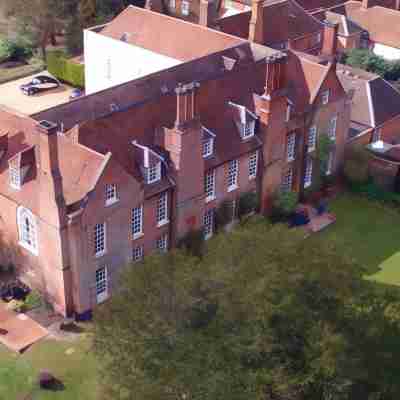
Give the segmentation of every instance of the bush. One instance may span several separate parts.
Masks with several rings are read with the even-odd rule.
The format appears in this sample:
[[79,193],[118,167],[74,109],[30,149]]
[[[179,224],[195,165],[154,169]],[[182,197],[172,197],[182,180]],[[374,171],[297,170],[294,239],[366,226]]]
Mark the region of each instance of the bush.
[[31,45],[27,42],[19,41],[14,41],[7,39],[4,40],[0,39],[0,62],[9,61],[22,61],[32,57],[33,53],[33,49]]
[[232,202],[227,200],[223,201],[219,207],[215,212],[215,222],[217,230],[224,227],[225,226],[231,222],[232,222],[233,218]]
[[24,305],[25,311],[31,310],[40,307],[42,304],[42,299],[41,294],[34,290],[32,290],[27,296],[24,302]]
[[62,81],[66,82],[70,84],[75,87],[84,88],[84,65],[77,64],[67,59],[64,53],[59,51],[48,52],[47,59],[47,68],[50,73]]
[[197,257],[201,257],[203,253],[204,247],[204,234],[202,230],[192,230],[185,235],[178,243],[177,247],[186,250],[191,254]]
[[366,183],[354,183],[350,184],[350,190],[355,193],[365,196],[369,199],[374,201],[378,201],[384,203],[398,207],[400,207],[400,194],[388,191],[385,190],[378,186],[371,180]]
[[242,194],[239,199],[238,208],[238,214],[239,218],[241,218],[249,213],[257,210],[258,206],[258,197],[256,192],[249,192]]
[[368,167],[370,156],[366,149],[361,145],[355,145],[347,149],[346,154],[344,168],[344,173],[345,177],[350,184],[364,184],[368,182],[369,176]]
[[383,57],[375,55],[373,52],[367,49],[354,49],[345,54],[341,60],[344,64],[350,65],[350,66],[363,69],[367,71],[375,73],[381,76],[385,79],[395,81],[400,79],[400,61],[386,61]]
[[291,191],[286,192],[280,191],[279,191],[274,200],[273,205],[274,207],[282,212],[282,214],[288,216],[294,212],[298,202],[298,197],[299,199],[298,193]]

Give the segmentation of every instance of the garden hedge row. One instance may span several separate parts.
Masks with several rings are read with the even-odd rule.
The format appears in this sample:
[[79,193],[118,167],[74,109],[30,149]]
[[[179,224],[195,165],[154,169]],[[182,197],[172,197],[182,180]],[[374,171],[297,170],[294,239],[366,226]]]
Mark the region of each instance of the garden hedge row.
[[49,72],[60,80],[70,84],[75,87],[84,88],[85,84],[84,79],[84,65],[77,64],[69,60],[65,57],[64,53],[58,52],[49,52],[47,56],[47,68]]

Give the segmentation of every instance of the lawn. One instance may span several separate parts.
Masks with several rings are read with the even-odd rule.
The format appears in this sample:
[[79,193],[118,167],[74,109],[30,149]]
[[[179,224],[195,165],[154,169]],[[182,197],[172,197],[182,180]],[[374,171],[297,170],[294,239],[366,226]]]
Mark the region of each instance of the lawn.
[[[42,340],[21,355],[9,351],[0,345],[0,399],[27,400],[95,400],[97,387],[96,380],[96,367],[95,360],[90,352],[89,341],[86,337],[76,342],[70,343],[51,340]],[[63,382],[65,387],[63,391],[51,392],[40,390],[36,382],[38,373],[42,369],[47,369]],[[70,348],[74,349],[73,353],[68,355]]]
[[357,196],[346,194],[331,203],[330,208],[337,218],[336,224],[311,239],[312,241],[325,240],[335,240],[345,253],[349,254],[366,267],[368,278],[383,283],[400,286],[400,212]]

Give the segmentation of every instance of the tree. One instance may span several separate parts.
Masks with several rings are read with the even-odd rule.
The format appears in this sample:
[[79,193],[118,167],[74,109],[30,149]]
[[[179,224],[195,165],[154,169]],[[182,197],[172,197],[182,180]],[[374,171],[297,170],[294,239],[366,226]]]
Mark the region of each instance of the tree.
[[131,265],[122,279],[123,291],[95,312],[94,347],[103,375],[102,382],[106,398],[147,399],[169,399],[300,400],[397,399],[400,393],[400,372],[397,365],[400,354],[400,303],[393,293],[375,289],[374,284],[362,279],[363,269],[352,260],[345,257],[329,243],[318,247],[281,225],[268,226],[263,218],[254,218],[253,222],[237,229],[227,235],[219,235],[207,244],[207,250],[201,260],[179,251],[147,257],[143,263]]
[[50,40],[54,41],[57,26],[62,23],[63,19],[67,14],[70,9],[71,4],[77,0],[32,0],[28,1],[24,0],[5,0],[5,10],[7,15],[14,17],[20,34],[27,35],[31,38],[33,44],[41,50],[42,57],[45,58],[46,54],[46,48]]

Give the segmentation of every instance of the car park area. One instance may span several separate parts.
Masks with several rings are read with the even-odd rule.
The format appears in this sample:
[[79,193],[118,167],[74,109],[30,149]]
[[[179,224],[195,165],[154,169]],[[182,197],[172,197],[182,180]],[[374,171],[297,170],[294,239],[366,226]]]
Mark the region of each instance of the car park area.
[[0,85],[0,104],[28,115],[32,115],[60,104],[70,101],[70,96],[74,89],[73,87],[63,84],[56,88],[29,96],[25,95],[20,89],[21,85],[31,82],[35,76],[42,75],[50,75],[46,72],[41,72],[40,74],[36,74]]

